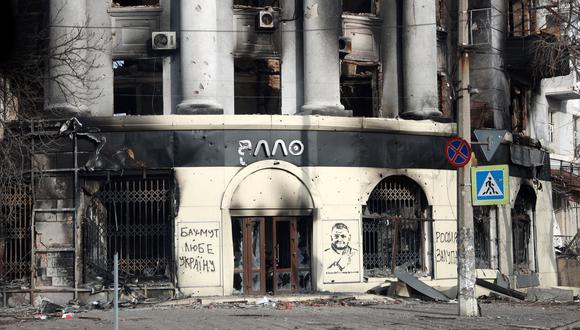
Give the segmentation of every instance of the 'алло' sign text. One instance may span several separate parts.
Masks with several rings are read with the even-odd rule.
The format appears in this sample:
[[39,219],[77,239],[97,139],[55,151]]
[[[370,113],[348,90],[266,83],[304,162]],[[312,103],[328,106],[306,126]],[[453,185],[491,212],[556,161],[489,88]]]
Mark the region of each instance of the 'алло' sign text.
[[248,157],[257,157],[261,154],[268,158],[278,156],[286,157],[290,155],[299,156],[303,154],[304,150],[304,144],[299,140],[293,140],[288,143],[281,139],[277,139],[271,145],[268,141],[261,139],[254,145],[251,140],[240,140],[238,150],[240,165],[246,166]]

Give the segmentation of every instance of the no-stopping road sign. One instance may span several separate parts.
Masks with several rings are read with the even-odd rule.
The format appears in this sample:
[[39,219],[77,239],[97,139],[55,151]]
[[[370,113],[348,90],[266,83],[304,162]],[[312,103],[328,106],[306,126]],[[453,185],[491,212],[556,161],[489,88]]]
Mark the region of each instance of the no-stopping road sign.
[[469,161],[471,156],[471,148],[465,140],[455,137],[448,140],[445,149],[445,155],[448,161],[452,166],[457,167],[462,167],[466,165]]

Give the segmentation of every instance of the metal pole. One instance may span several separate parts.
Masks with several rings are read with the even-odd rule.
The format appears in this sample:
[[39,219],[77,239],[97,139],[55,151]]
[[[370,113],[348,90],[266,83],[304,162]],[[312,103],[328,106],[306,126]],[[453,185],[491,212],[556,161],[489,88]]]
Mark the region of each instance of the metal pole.
[[118,305],[119,289],[118,264],[118,255],[117,251],[114,255],[114,329],[117,330],[119,329],[119,307]]
[[[470,194],[471,190],[470,176],[471,166],[469,162],[466,166],[458,168],[457,185],[458,198],[457,202],[458,216],[457,229],[458,233],[457,248],[458,283],[459,316],[479,316],[475,291],[475,283],[476,277],[474,243],[474,234],[473,213]],[[468,15],[468,0],[460,0],[459,5],[458,31],[460,60],[459,70],[460,80],[460,98],[458,110],[458,135],[471,145],[470,104],[469,55],[465,47],[469,44],[467,19]]]

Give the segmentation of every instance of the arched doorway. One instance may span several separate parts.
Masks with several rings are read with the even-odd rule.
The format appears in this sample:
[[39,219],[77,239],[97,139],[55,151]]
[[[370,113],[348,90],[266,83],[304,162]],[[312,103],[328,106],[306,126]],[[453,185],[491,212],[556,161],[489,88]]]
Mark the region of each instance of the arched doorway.
[[288,171],[275,168],[265,168],[254,172],[245,178],[236,188],[231,199],[230,208],[234,262],[233,281],[234,293],[251,295],[269,293],[275,294],[308,291],[312,290],[312,273],[311,266],[312,244],[312,213],[314,206],[312,197],[308,189],[301,180]]
[[514,206],[511,210],[512,228],[513,265],[515,274],[528,274],[536,271],[535,266],[535,241],[534,236],[536,195],[532,187],[526,185],[522,185],[515,200]]
[[363,212],[363,261],[365,276],[376,277],[384,277],[391,276],[397,268],[403,268],[405,271],[421,275],[429,274],[430,261],[427,257],[430,247],[429,240],[431,229],[430,219],[431,213],[425,194],[419,185],[407,177],[403,176],[392,176],[384,179],[376,186],[370,195]]

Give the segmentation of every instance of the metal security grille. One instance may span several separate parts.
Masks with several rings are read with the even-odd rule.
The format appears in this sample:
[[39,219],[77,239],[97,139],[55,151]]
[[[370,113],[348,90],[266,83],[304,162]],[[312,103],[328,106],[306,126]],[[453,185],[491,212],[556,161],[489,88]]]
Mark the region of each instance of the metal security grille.
[[14,280],[30,279],[31,269],[30,256],[32,244],[31,239],[32,192],[30,185],[18,181],[12,182],[1,182],[0,190],[0,283],[5,284]]
[[491,208],[486,206],[473,207],[474,227],[475,258],[476,268],[483,269],[487,269],[491,268],[490,234]]
[[111,270],[113,266],[113,257],[116,250],[119,254],[119,266],[121,271],[131,276],[142,278],[155,278],[164,277],[169,279],[171,274],[173,213],[172,212],[172,187],[169,175],[143,178],[139,177],[120,177],[112,178],[101,187],[89,204],[92,213],[85,217],[85,257],[88,261],[89,268]]
[[363,220],[363,262],[366,276],[385,276],[391,274],[396,267],[404,267],[407,271],[415,273],[424,270],[423,249],[424,244],[423,240],[426,217],[426,208],[425,199],[421,189],[416,183],[406,177],[396,176],[381,181],[371,194],[368,201]]

